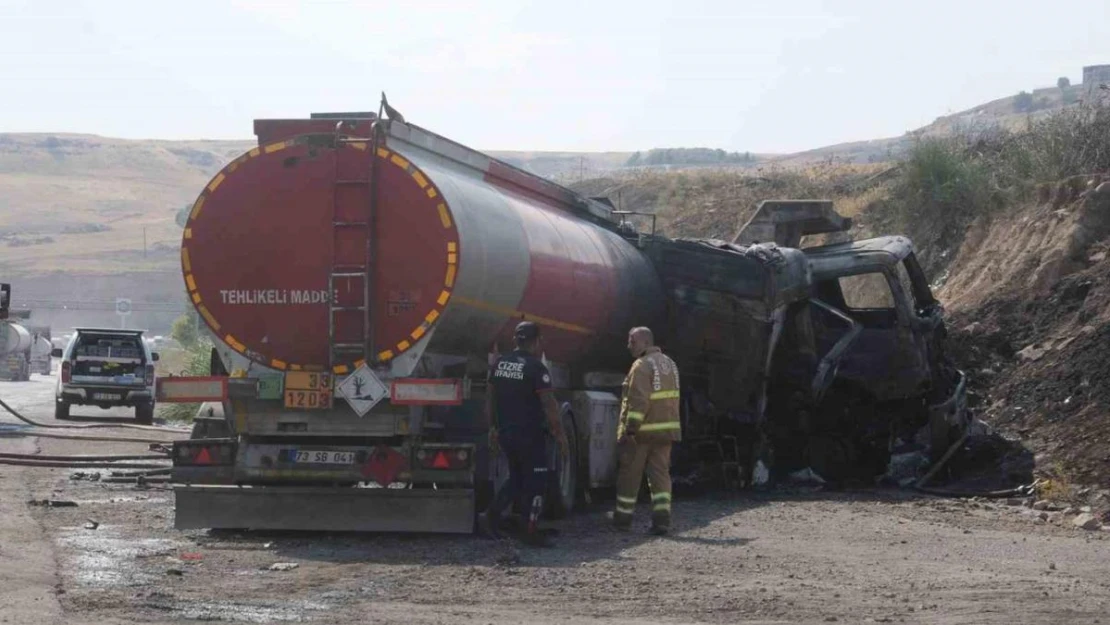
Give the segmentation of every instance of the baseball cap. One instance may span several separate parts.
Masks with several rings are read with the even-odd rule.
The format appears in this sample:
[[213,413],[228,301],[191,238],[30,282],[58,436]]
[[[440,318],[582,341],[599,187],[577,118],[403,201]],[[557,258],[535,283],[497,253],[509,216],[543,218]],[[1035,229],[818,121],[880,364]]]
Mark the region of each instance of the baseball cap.
[[523,321],[516,326],[514,336],[517,340],[532,340],[538,338],[540,334],[540,329],[538,325],[529,321]]

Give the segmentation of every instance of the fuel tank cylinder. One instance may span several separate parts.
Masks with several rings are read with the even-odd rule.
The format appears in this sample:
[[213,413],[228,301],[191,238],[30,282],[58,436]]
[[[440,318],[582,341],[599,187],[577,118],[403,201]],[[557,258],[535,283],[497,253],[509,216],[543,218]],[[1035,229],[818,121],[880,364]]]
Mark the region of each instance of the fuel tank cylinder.
[[212,331],[231,348],[262,365],[280,370],[332,369],[342,374],[368,356],[371,364],[409,375],[420,355],[472,356],[509,348],[512,329],[522,319],[541,325],[545,355],[551,362],[586,367],[628,362],[622,349],[629,327],[659,320],[664,307],[660,282],[649,260],[592,200],[415,126],[383,121],[374,140],[365,120],[337,132],[321,132],[337,123],[313,120],[257,120],[255,126],[260,145],[231,162],[209,182],[196,201],[184,230],[181,251],[184,279],[194,306]]
[[0,355],[4,355],[24,351],[28,349],[32,346],[32,337],[28,330],[21,325],[9,322],[0,321]]

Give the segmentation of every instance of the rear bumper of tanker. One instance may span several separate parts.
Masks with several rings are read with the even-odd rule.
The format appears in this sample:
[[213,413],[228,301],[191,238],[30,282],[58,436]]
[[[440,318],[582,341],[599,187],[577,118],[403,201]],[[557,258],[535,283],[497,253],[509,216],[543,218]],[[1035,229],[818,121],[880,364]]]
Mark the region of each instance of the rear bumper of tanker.
[[[473,447],[465,443],[425,443],[415,447],[328,445],[301,438],[275,443],[242,443],[233,438],[199,438],[174,442],[174,464],[170,477],[174,495],[174,524],[176,529],[205,529],[471,533],[474,527],[476,500]],[[295,462],[303,455],[306,465]]]
[[453,533],[472,534],[475,518],[475,492],[472,488],[418,489],[282,486],[183,485],[174,487],[176,529],[230,529]]

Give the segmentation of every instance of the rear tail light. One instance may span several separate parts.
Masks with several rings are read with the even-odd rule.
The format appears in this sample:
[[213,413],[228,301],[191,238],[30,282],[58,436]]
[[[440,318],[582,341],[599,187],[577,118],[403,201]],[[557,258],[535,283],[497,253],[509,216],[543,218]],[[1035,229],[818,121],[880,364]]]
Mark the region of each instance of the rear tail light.
[[186,465],[191,466],[228,465],[234,464],[237,447],[236,441],[213,441],[199,440],[195,441],[179,441],[174,443],[174,464],[178,466]]
[[62,362],[61,369],[61,380],[63,384],[71,383],[72,371],[72,363],[68,360]]
[[155,375],[155,369],[153,365],[149,364],[145,366],[145,383],[148,385],[153,384]]
[[467,448],[425,448],[417,451],[416,456],[418,462],[424,469],[447,470],[469,469],[473,451]]

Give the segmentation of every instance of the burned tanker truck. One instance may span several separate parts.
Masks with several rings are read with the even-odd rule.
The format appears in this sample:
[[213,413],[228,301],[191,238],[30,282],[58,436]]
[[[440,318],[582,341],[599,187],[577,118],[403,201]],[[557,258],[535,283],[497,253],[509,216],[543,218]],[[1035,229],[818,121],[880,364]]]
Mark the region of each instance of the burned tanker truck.
[[[565,515],[588,491],[613,485],[620,387],[631,360],[624,346],[629,328],[647,324],[681,368],[684,439],[675,460],[733,485],[759,484],[784,471],[809,466],[831,478],[861,471],[881,472],[893,440],[924,436],[936,449],[964,428],[962,376],[943,356],[943,320],[907,240],[898,236],[799,250],[801,236],[847,229],[827,201],[766,202],[734,240],[676,240],[632,227],[628,214],[403,121],[366,113],[255,120],[258,146],[229,163],[199,194],[184,228],[180,260],[189,297],[214,340],[211,377],[161,377],[157,401],[202,403],[190,440],[174,443],[175,527],[466,532],[504,471],[489,455],[484,400],[490,358],[511,348],[512,329],[521,319],[539,323],[571,450],[565,463],[551,446],[550,515]],[[860,280],[884,294],[883,306],[857,306]]]

